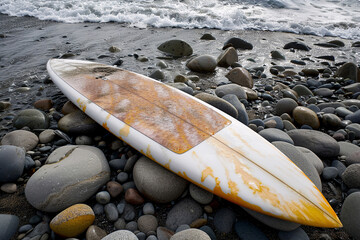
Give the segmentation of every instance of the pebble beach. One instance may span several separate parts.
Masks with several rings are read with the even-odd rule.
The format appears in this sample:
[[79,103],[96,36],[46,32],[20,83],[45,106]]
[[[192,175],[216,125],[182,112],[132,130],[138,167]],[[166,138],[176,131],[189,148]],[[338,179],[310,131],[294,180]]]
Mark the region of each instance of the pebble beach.
[[[139,239],[143,240],[210,239],[322,239],[327,240],[360,238],[360,40],[276,32],[231,30],[164,28],[136,28],[120,23],[64,23],[38,20],[32,17],[11,17],[0,13],[0,239],[44,240],[49,239]],[[88,60],[113,65],[150,77],[181,90],[229,114],[272,143],[295,163],[321,191],[343,223],[343,228],[316,228],[273,218],[233,204],[200,188],[165,169],[108,132],[72,104],[52,82],[46,71],[46,62],[52,58]]]

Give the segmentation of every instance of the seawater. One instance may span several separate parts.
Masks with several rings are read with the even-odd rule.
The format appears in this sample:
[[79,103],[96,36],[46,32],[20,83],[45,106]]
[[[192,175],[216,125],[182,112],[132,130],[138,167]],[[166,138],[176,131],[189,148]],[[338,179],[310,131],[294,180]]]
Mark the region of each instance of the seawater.
[[6,0],[0,0],[0,12],[13,16],[32,16],[44,20],[51,20],[70,23],[89,22],[116,22],[127,23],[134,27],[145,28],[149,26],[156,27],[201,28],[211,28],[227,30],[247,30],[251,29],[258,30],[289,32],[301,34],[311,34],[321,36],[336,36],[351,39],[360,39],[360,0],[267,0],[136,0],[130,1],[124,0]]

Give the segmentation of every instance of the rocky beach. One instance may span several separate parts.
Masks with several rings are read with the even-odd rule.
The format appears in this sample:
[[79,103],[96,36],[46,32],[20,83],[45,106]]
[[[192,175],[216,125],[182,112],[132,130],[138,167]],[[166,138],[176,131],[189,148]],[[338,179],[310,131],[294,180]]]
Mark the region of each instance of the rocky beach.
[[[360,239],[360,39],[354,40],[277,32],[203,29],[159,28],[136,28],[120,23],[63,23],[39,20],[31,17],[11,17],[0,13],[0,239],[44,240],[49,239],[139,239],[143,240],[188,239],[320,239],[324,240],[347,239]],[[295,163],[320,190],[338,215],[345,227],[331,229],[306,226],[267,216],[233,204],[204,190],[168,171],[108,132],[72,104],[52,82],[46,70],[46,62],[52,58],[89,60],[112,65],[150,77],[179,89],[208,103],[234,117],[272,143]]]

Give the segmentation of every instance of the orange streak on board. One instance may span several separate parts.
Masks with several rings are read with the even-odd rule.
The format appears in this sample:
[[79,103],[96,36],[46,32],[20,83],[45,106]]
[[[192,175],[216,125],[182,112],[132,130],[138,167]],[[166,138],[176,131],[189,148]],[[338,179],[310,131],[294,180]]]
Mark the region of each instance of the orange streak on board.
[[[62,73],[59,69],[60,76],[76,90],[109,113],[122,121],[130,127],[135,129],[173,152],[181,154],[189,150],[225,127],[232,122],[215,111],[194,100],[190,97],[166,85],[148,79],[143,76],[119,69],[99,64],[89,65],[89,67],[83,68],[79,65],[71,65],[74,70]],[[85,110],[87,105],[79,101],[79,105]],[[123,130],[120,135],[125,137]],[[103,127],[107,127],[106,123]]]

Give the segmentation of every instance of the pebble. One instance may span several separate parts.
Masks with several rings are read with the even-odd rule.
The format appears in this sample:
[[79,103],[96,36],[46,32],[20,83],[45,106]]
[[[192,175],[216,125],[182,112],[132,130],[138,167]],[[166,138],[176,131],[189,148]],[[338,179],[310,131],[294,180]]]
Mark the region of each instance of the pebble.
[[235,95],[238,99],[247,99],[247,94],[243,87],[240,86],[240,85],[232,83],[233,84],[228,84],[219,86],[216,88],[215,93],[217,96],[221,98],[226,95],[231,94]]
[[316,69],[305,68],[300,71],[306,76],[309,77],[317,77],[319,75],[319,71]]
[[341,128],[342,123],[340,118],[334,114],[330,113],[325,113],[327,114],[322,115],[322,125],[327,128],[330,129],[336,129]]
[[348,78],[354,81],[355,82],[359,82],[360,80],[360,71],[356,64],[352,62],[348,62],[344,64],[337,70],[337,71],[335,75],[339,77],[341,77],[345,79]]
[[217,61],[216,60],[213,56],[207,55],[201,55],[190,60],[186,65],[190,70],[197,72],[213,72],[215,69],[217,65]]
[[292,114],[293,111],[298,105],[296,101],[290,98],[282,98],[277,102],[275,107],[276,113],[279,116],[283,114],[284,113]]
[[173,234],[174,236],[174,232],[169,229],[168,229],[165,227],[158,227],[156,233],[158,240],[168,240],[170,239]]
[[296,92],[298,96],[313,96],[313,95],[312,91],[305,86],[303,85],[297,85],[293,87],[292,90]]
[[193,184],[190,184],[189,189],[190,196],[196,201],[201,204],[203,204],[205,205],[210,203],[213,199],[213,195],[212,193],[205,190]]
[[106,217],[109,221],[114,222],[118,219],[119,215],[118,210],[114,203],[109,203],[105,205],[104,210]]
[[[133,206],[130,204],[125,204],[123,211],[123,214],[122,212],[121,217],[125,219],[127,221],[131,221],[135,218],[136,214],[134,206]],[[117,207],[119,214],[121,211],[119,209],[119,205],[118,203]]]
[[304,44],[305,43],[297,42],[291,42],[286,44],[285,44],[283,48],[286,49],[295,49],[299,50],[310,51],[311,48]]
[[[282,119],[278,116],[274,116],[272,117],[271,117],[264,119],[264,126],[268,127],[275,128],[282,130],[284,127],[284,125]],[[270,124],[270,125],[267,124],[271,123]]]
[[122,218],[118,218],[114,223],[114,225],[115,229],[120,230],[121,230],[125,229],[126,225],[126,223],[124,219]]
[[297,106],[293,111],[293,115],[294,119],[298,124],[303,125],[308,125],[312,127],[314,129],[318,129],[320,126],[320,122],[315,112],[308,108],[307,107]]
[[123,191],[124,190],[122,185],[119,183],[115,181],[110,181],[106,184],[106,188],[112,198],[115,198],[120,195]]
[[360,188],[360,164],[353,164],[349,166],[348,166],[341,176],[345,184],[350,188]]
[[136,187],[141,194],[150,200],[160,203],[167,203],[172,201],[176,199],[181,196],[187,185],[187,181],[171,172],[144,156],[143,155],[136,163],[133,170],[133,176]]
[[163,71],[158,69],[154,70],[149,76],[149,77],[157,80],[161,80],[165,79],[165,75]]
[[278,129],[274,128],[268,128],[259,132],[259,135],[266,139],[266,140],[270,142],[277,141],[282,141],[287,142],[291,144],[294,144],[293,140],[290,137],[287,133]]
[[93,212],[94,210],[95,215],[100,215],[104,213],[104,206],[100,204],[96,203],[93,207]]
[[159,50],[166,53],[176,57],[188,56],[192,55],[193,51],[193,50],[189,44],[181,40],[175,40],[177,39],[173,40],[170,40],[163,43],[158,47],[158,51]]
[[36,236],[41,236],[46,233],[50,233],[51,228],[50,230],[49,223],[44,221],[39,223],[34,227],[34,229],[25,237],[28,237],[30,239]]
[[306,148],[297,146],[296,148],[300,151],[302,152],[303,156],[311,162],[316,169],[319,175],[321,174],[324,168],[324,164],[320,158],[314,153],[310,150]]
[[322,132],[314,130],[300,129],[297,129],[286,132],[291,137],[294,142],[295,146],[301,146],[306,148],[310,150],[316,154],[320,158],[328,158],[337,157],[340,151],[340,147],[338,143],[333,138],[326,134]]
[[86,240],[100,240],[106,236],[107,235],[106,231],[95,225],[92,225],[87,229],[86,234]]
[[190,224],[201,216],[203,211],[202,210],[201,206],[193,200],[191,199],[186,198],[177,203],[169,212],[167,216],[166,223],[166,227],[173,231],[174,231],[178,228],[177,227],[183,224]]
[[345,120],[349,120],[353,123],[360,123],[360,110],[357,110],[357,111],[353,113],[346,116],[345,119]]
[[75,140],[75,144],[78,145],[92,145],[93,143],[93,141],[91,137],[90,136],[82,135],[81,136],[77,136]]
[[144,204],[143,209],[143,213],[146,215],[154,215],[155,213],[155,209],[153,204],[149,202],[148,202]]
[[280,60],[285,60],[285,56],[280,52],[276,50],[275,51],[271,51],[271,56],[273,59]]
[[19,233],[23,233],[28,232],[28,231],[33,229],[32,225],[31,224],[28,224],[21,226],[18,231]]
[[70,114],[68,113],[74,112],[79,110],[79,108],[70,101],[67,101],[63,106],[61,110],[61,113],[65,115]]
[[97,131],[99,129],[99,125],[93,120],[80,110],[76,110],[78,111],[72,112],[70,113],[61,118],[58,123],[58,128],[62,131],[69,134],[76,135],[85,135],[89,133],[89,132],[93,133]]
[[238,120],[242,123],[246,125],[248,125],[249,118],[247,114],[245,106],[239,100],[236,96],[237,95],[232,94],[228,94],[224,96],[221,98],[225,100],[228,102],[233,105],[236,109],[238,113],[238,115],[237,120]]
[[211,239],[204,231],[197,229],[191,228],[193,229],[187,229],[176,233],[172,236],[171,236],[170,240],[187,240],[191,239],[202,240],[211,240]]
[[335,160],[333,161],[332,161],[331,165],[332,167],[336,167],[338,170],[338,176],[341,176],[344,171],[346,170],[346,166],[340,161],[339,160]]
[[348,125],[345,128],[346,130],[354,132],[356,138],[359,139],[360,139],[360,124],[356,123],[352,123]]
[[138,229],[138,225],[136,221],[132,221],[128,222],[125,226],[125,229],[130,231],[133,232],[137,231]]
[[51,220],[50,224],[50,228],[57,234],[64,237],[74,237],[82,233],[93,223],[95,218],[95,214],[89,206],[85,204],[76,204],[64,210],[57,215]]
[[0,189],[2,190],[0,191],[4,191],[3,192],[11,194],[16,192],[17,190],[17,185],[14,183],[6,183],[2,185],[1,185]]
[[331,90],[327,88],[319,88],[317,89],[316,89],[313,91],[315,95],[323,97],[331,97],[333,95],[334,91],[335,90]]
[[0,239],[5,239],[3,240],[11,239],[17,231],[19,223],[19,219],[18,217],[14,215],[4,214],[0,214]]
[[175,82],[177,83],[167,83],[167,85],[171,86],[186,93],[190,95],[193,95],[194,93],[193,89],[184,83],[180,82]]
[[286,231],[280,231],[278,235],[280,240],[287,240],[291,239],[302,240],[309,240],[309,238],[305,231],[301,228],[298,228],[292,231],[284,232]]
[[203,40],[216,40],[216,39],[213,35],[209,33],[205,33],[205,35],[204,33],[200,39]]
[[49,129],[45,129],[47,130],[42,131],[39,136],[39,142],[44,144],[49,143],[54,140],[56,135],[54,131],[55,130]]
[[243,86],[251,89],[253,86],[254,85],[252,77],[250,73],[244,68],[240,67],[236,67],[229,71],[225,76],[227,78],[232,82],[241,86]]
[[10,107],[11,105],[11,103],[6,101],[0,101],[0,111],[2,111]]
[[195,96],[195,97],[213,106],[226,113],[235,118],[239,117],[238,116],[238,113],[236,109],[233,105],[226,101],[216,96],[206,93],[200,93],[196,95]]
[[140,217],[139,216],[138,222],[138,226],[139,230],[147,234],[152,231],[156,231],[156,230],[158,226],[158,221],[156,217],[152,215],[144,215]]
[[347,142],[339,142],[340,150],[339,155],[344,156],[345,156],[345,161],[346,165],[349,165],[354,163],[358,163],[359,160],[357,158],[360,153],[360,147],[354,144]]
[[216,230],[222,233],[227,233],[231,232],[235,223],[236,216],[234,212],[228,208],[221,208],[215,213],[214,218],[214,226]]
[[34,107],[40,110],[44,111],[48,111],[53,107],[53,103],[51,99],[43,99],[39,100],[34,103]]
[[44,129],[48,128],[49,124],[49,120],[46,114],[39,110],[35,109],[26,109],[21,111],[14,117],[13,122],[14,128],[15,126],[18,130],[24,127],[28,127],[31,129]]
[[359,219],[360,215],[360,192],[356,192],[351,194],[345,199],[341,209],[340,218],[343,224],[345,230],[348,234],[356,239],[360,239],[360,223]]
[[110,175],[110,169],[107,161],[101,150],[97,148],[88,146],[77,146],[69,145],[57,149],[51,153],[47,160],[45,165],[43,166],[32,175],[26,185],[25,191],[25,195],[29,203],[36,208],[43,211],[52,212],[60,211],[76,203],[83,202],[92,196],[102,186],[109,181]]
[[24,149],[19,147],[8,145],[1,145],[0,148],[0,183],[6,183],[16,181],[22,174],[24,169],[25,161],[25,153]]
[[140,205],[144,203],[144,200],[137,190],[133,188],[130,188],[126,190],[125,194],[125,198],[126,202],[127,202],[133,205]]
[[25,130],[16,130],[6,134],[2,139],[1,141],[1,145],[11,145],[23,148],[27,151],[34,149],[37,145],[39,141],[38,137],[33,133]]
[[252,239],[261,240],[268,240],[268,239],[264,233],[257,227],[250,222],[246,220],[239,220],[235,225],[235,231],[238,237],[243,240],[254,240]]
[[116,231],[111,233],[103,238],[101,239],[104,240],[120,240],[118,239],[125,240],[138,240],[138,239],[135,234],[130,231],[126,230],[118,230]]
[[96,201],[99,203],[104,205],[105,204],[109,203],[111,198],[110,194],[108,193],[110,192],[105,191],[101,191],[97,193],[96,196]]
[[124,183],[128,180],[129,176],[128,173],[124,172],[120,172],[117,176],[116,178],[118,182],[123,183]]
[[232,65],[234,63],[238,61],[238,55],[236,49],[232,47],[230,47],[226,49],[218,56],[217,61],[217,65],[223,67],[228,67]]
[[247,50],[251,50],[253,49],[253,45],[250,43],[242,39],[235,37],[233,37],[229,39],[224,43],[224,47],[229,46],[231,46],[235,48],[236,49]]
[[123,170],[125,167],[127,160],[125,156],[126,155],[122,155],[122,157],[117,159],[114,159],[109,161],[109,165],[112,169],[117,170]]
[[333,179],[337,177],[339,173],[339,170],[335,167],[326,167],[323,169],[322,176],[323,179],[328,181]]

